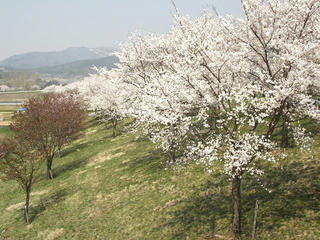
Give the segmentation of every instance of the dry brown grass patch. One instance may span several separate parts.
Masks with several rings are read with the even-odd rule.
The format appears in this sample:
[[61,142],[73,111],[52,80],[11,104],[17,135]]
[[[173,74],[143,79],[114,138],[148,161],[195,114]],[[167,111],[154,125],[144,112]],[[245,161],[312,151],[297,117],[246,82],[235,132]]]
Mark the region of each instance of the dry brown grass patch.
[[103,152],[98,154],[88,163],[87,167],[88,166],[90,167],[100,163],[102,163],[121,156],[125,154],[124,152],[120,152],[113,154],[108,153],[110,152]]
[[52,240],[56,239],[63,234],[64,230],[63,228],[58,228],[54,230],[46,230],[38,233],[38,237],[39,239],[48,240]]
[[6,208],[6,209],[10,211],[13,210],[17,210],[23,208],[25,204],[25,202],[19,202],[21,203],[17,203],[10,206]]

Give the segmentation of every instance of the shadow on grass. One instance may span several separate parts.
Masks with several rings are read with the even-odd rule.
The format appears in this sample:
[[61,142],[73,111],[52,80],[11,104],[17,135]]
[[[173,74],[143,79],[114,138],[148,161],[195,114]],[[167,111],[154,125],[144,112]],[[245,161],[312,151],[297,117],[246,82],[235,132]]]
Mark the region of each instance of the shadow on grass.
[[[60,156],[61,157],[56,157],[53,159],[53,163],[52,167],[53,177],[55,178],[62,174],[63,172],[67,172],[75,169],[86,163],[91,156],[92,155],[85,155],[78,158],[76,158],[72,161],[61,165],[56,166],[55,164],[59,161],[63,161],[66,159],[62,159],[68,155],[78,151],[81,149],[83,150],[91,144],[87,142],[85,143],[70,147],[61,151]],[[41,178],[46,179],[47,179],[46,170],[41,174]],[[92,156],[96,154],[94,153],[93,152]]]
[[65,200],[68,195],[71,195],[76,193],[77,191],[77,189],[73,188],[68,189],[64,188],[66,189],[61,189],[54,193],[41,199],[39,204],[35,206],[31,206],[29,210],[29,219],[31,223],[36,220],[37,217],[49,207],[51,207]]
[[61,158],[65,157],[71,153],[73,153],[73,152],[82,150],[90,145],[90,143],[93,143],[91,142],[84,142],[86,143],[77,144],[64,149],[61,151],[60,156]]
[[159,226],[153,229],[153,231],[162,231],[163,228],[168,227],[175,229],[175,233],[173,234],[171,239],[186,239],[190,238],[190,234],[198,233],[198,234],[206,236],[209,240],[209,233],[214,234],[216,227],[216,221],[220,219],[230,219],[231,213],[230,211],[231,203],[228,181],[227,177],[221,174],[215,174],[214,180],[206,182],[205,184],[201,185],[198,191],[184,200],[178,203],[176,207],[171,210],[169,209],[167,214],[171,215],[170,220]]
[[100,124],[98,121],[98,119],[93,117],[90,117],[89,120],[86,121],[84,127],[85,128],[82,130],[87,130],[91,128]]
[[[141,156],[133,157],[133,159],[128,162],[128,170],[133,174],[139,171],[143,171],[148,174],[153,173],[157,171],[162,170],[166,167],[167,167],[167,155],[161,151],[157,149],[149,152],[148,153]],[[143,152],[143,149],[138,149],[142,147],[139,147],[132,151],[140,153],[139,152],[139,151]],[[130,150],[127,155],[131,155]]]
[[87,124],[84,130],[90,129],[91,128],[95,126],[103,126],[98,130],[104,132],[106,137],[107,138],[111,140],[116,138],[117,137],[123,136],[129,133],[130,133],[131,129],[130,127],[132,124],[132,120],[123,120],[118,122],[116,129],[116,137],[114,137],[112,136],[113,132],[113,128],[111,122],[105,123],[101,122],[100,123],[98,119],[91,119]]
[[[58,177],[62,174],[66,172],[66,173],[70,173],[74,170],[88,163],[89,159],[97,154],[94,150],[90,153],[82,154],[78,156],[73,158],[73,160],[65,163],[66,164],[59,165],[53,169],[54,178]],[[72,147],[72,150],[68,149],[68,151],[73,152],[77,151],[81,152],[78,150],[82,149],[82,153],[86,147],[90,146],[90,143],[86,143],[84,144],[78,145],[74,147]]]
[[[320,165],[314,160],[314,164],[304,163],[302,161],[289,163],[284,167],[274,167],[265,173],[261,179],[262,183],[271,193],[261,186],[257,179],[252,177],[244,177],[242,185],[242,199],[243,215],[242,220],[243,236],[248,238],[251,234],[255,204],[256,199],[259,201],[258,220],[258,234],[264,232],[273,232],[278,230],[281,225],[295,218],[305,218],[306,211],[312,211],[316,213],[320,212],[320,180],[318,176],[320,175]],[[176,230],[171,239],[184,239],[197,232],[201,235],[208,233],[217,231],[217,222],[219,226],[218,230],[225,232],[231,231],[231,208],[232,204],[230,182],[228,178],[224,175],[215,175],[212,180],[201,186],[197,193],[190,196],[177,204],[177,206],[167,210],[171,217],[169,221],[165,220],[163,224],[153,229],[153,231],[161,231],[168,226]],[[320,217],[318,213],[315,217],[316,221],[320,223]]]
[[[301,218],[305,217],[305,211],[312,210],[310,211],[319,212],[320,200],[320,181],[318,176],[320,175],[320,164],[307,162],[299,161],[300,162],[295,161],[287,164],[283,167],[279,166],[269,170],[265,174],[262,179],[262,183],[267,189],[272,191],[270,193],[259,184],[256,179],[250,178],[245,181],[242,189],[243,195],[243,212],[244,232],[252,230],[251,229],[253,218],[253,213],[256,199],[260,202],[260,207],[258,215],[259,221],[259,228],[265,230],[271,231],[279,228],[284,223],[293,218]],[[320,216],[318,216],[318,220],[320,223]]]
[[60,165],[53,169],[53,174],[55,179],[56,178],[60,176],[60,175],[66,172],[70,173],[69,172],[74,170],[85,164],[88,160],[88,157],[83,157],[74,161],[66,163],[62,165]]
[[310,132],[312,137],[314,137],[320,134],[320,127],[319,123],[315,120],[303,120],[301,124],[301,126],[307,130],[309,132]]
[[[310,133],[310,136],[314,138],[314,137],[319,136],[320,132],[320,126],[318,122],[314,120],[304,119],[305,120],[301,120],[301,127],[305,128],[307,133]],[[279,146],[281,145],[282,137],[282,129],[280,124],[280,127],[277,127],[272,135],[272,140],[276,142]],[[297,147],[296,143],[295,143],[292,129],[289,129],[288,136],[288,146],[285,148],[290,148],[292,149]]]

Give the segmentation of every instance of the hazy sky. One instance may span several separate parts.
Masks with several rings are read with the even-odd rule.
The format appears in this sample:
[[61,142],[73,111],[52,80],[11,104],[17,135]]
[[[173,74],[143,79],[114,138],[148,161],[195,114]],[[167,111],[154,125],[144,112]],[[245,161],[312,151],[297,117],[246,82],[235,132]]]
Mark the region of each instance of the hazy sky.
[[[0,27],[1,31],[0,44],[0,60],[12,55],[33,51],[46,51],[61,50],[69,47],[73,47],[86,46],[84,47],[117,46],[121,42],[125,42],[131,32],[135,31],[144,33],[149,32],[164,33],[168,31],[169,27],[173,22],[172,15],[174,14],[174,10],[170,0],[0,0]],[[187,14],[191,16],[196,16],[200,14],[204,8],[215,5],[220,15],[229,14],[240,17],[242,13],[240,4],[240,0],[175,0],[177,6],[182,14]]]

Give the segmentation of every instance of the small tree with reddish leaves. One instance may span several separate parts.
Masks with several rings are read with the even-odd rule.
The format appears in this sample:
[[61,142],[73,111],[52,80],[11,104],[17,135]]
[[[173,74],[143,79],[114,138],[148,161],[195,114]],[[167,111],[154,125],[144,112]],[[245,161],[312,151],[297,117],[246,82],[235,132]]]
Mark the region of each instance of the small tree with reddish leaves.
[[0,146],[0,179],[4,181],[14,180],[14,181],[18,182],[21,187],[25,192],[26,198],[25,197],[24,219],[26,224],[29,224],[28,211],[29,213],[29,205],[31,188],[38,178],[38,174],[39,167],[42,157],[42,153],[36,150],[27,142],[22,139],[16,137],[12,138],[7,138],[3,140]]
[[15,114],[13,121],[10,126],[14,134],[27,141],[36,149],[41,152],[45,156],[47,167],[47,176],[49,179],[53,179],[52,166],[53,159],[55,155],[62,147],[64,145],[70,142],[77,137],[84,124],[85,116],[84,106],[76,91],[70,91],[63,93],[48,93],[42,96],[30,98],[24,105],[26,111]]

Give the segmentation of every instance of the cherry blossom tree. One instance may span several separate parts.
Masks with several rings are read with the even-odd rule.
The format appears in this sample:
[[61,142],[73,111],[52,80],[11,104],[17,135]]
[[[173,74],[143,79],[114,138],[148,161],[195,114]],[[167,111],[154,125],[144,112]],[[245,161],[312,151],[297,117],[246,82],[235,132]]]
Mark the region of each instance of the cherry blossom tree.
[[113,78],[109,75],[113,75],[104,68],[95,68],[96,74],[91,75],[89,81],[91,85],[87,100],[88,100],[90,109],[95,111],[102,121],[106,123],[110,122],[113,130],[112,136],[115,137],[117,136],[117,127],[118,121],[125,117],[125,113],[123,109],[125,103],[126,93],[119,83],[117,78]]
[[[311,139],[306,130],[302,128],[297,120],[304,118],[319,119],[319,109],[316,97],[319,91],[319,38],[320,34],[319,1],[313,0],[271,0],[267,1],[253,0],[243,0],[242,4],[246,18],[242,19],[215,17],[208,14],[192,19],[188,17],[178,16],[174,27],[165,35],[151,35],[144,37],[135,34],[118,55],[121,62],[117,71],[118,78],[122,80],[124,85],[130,86],[137,98],[133,98],[134,114],[140,121],[163,126],[174,126],[182,131],[173,131],[185,133],[182,128],[187,126],[192,134],[187,149],[186,159],[193,159],[206,165],[209,171],[216,161],[223,161],[225,173],[229,176],[232,182],[233,217],[232,226],[235,238],[241,238],[241,180],[245,174],[262,174],[263,170],[256,167],[259,160],[275,161],[275,149],[280,145],[271,138],[277,126],[282,126],[285,130],[291,127],[297,144],[306,147]],[[159,136],[164,135],[168,128],[162,126],[163,131]]]
[[269,137],[282,119],[282,146],[288,145],[288,131],[290,127],[292,131],[298,130],[293,123],[295,120],[303,117],[317,119],[319,118],[318,108],[315,99],[319,92],[319,84],[315,77],[319,75],[319,21],[319,16],[320,6],[319,1],[312,0],[310,1],[301,0],[297,1],[268,1],[262,5],[259,1],[242,1],[246,19],[242,23],[246,26],[241,30],[242,32],[238,40],[247,46],[248,51],[245,57],[252,63],[250,75],[258,81],[264,81],[264,87],[268,89],[275,101],[279,104],[272,116],[269,127],[268,135]]

